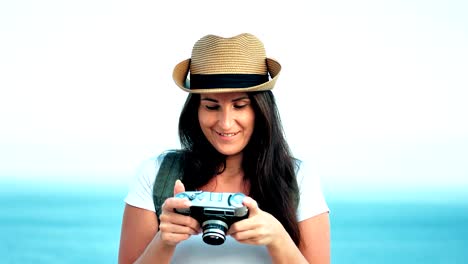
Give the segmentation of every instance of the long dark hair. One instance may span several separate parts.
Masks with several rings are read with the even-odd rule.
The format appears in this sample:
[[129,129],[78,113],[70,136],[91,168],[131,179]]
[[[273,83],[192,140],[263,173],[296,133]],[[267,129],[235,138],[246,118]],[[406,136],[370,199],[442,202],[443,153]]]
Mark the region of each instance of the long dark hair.
[[[285,138],[274,96],[271,91],[248,92],[255,115],[255,127],[249,142],[243,151],[243,158],[242,165],[244,172],[244,180],[250,182],[250,196],[257,201],[261,209],[273,215],[285,228],[295,243],[299,246],[300,236],[296,215],[296,211],[299,201],[299,192],[295,174],[296,162],[291,153]],[[194,190],[208,183],[225,165],[226,157],[218,152],[208,141],[201,130],[198,119],[198,111],[200,100],[200,94],[189,94],[180,116],[179,123],[179,135],[181,144],[185,154],[184,176],[183,181],[187,190]]]

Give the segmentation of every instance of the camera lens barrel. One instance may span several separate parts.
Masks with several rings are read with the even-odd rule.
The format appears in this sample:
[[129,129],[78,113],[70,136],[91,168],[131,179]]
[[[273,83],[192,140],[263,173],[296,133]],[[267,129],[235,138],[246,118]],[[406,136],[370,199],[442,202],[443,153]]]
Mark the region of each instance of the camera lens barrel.
[[202,226],[203,232],[203,241],[208,244],[215,245],[220,245],[224,243],[225,239],[226,232],[228,228],[228,226],[224,221],[216,219],[210,219],[212,220],[207,220],[203,222]]

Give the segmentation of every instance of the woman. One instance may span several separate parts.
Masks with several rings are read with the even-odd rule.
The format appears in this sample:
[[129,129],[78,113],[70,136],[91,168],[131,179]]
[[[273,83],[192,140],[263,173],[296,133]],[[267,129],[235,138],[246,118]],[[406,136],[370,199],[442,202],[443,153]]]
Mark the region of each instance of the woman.
[[191,57],[175,66],[173,77],[177,85],[189,94],[179,120],[179,135],[182,146],[183,179],[175,181],[173,191],[174,195],[180,192],[198,190],[210,192],[241,192],[247,195],[242,202],[248,209],[248,218],[235,222],[229,227],[225,243],[219,246],[207,245],[200,237],[201,230],[199,222],[190,216],[176,213],[175,209],[189,208],[192,204],[186,199],[172,197],[165,200],[158,218],[155,212],[152,195],[155,178],[166,153],[144,164],[126,199],[119,254],[119,263],[318,263],[330,263],[330,241],[328,208],[321,192],[318,179],[309,173],[303,163],[293,158],[284,137],[279,115],[272,91],[281,69],[279,62],[266,57],[263,44],[252,34],[242,34],[231,38],[224,38],[212,35],[205,36],[195,43]]

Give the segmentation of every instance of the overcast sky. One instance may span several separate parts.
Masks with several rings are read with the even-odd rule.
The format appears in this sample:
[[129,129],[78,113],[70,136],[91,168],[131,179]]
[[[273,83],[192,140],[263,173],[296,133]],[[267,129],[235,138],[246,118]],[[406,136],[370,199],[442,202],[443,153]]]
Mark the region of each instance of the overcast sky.
[[66,1],[19,1],[0,2],[0,177],[4,180],[98,183],[109,182],[123,186],[132,178],[138,165],[144,160],[168,148],[178,148],[177,119],[187,93],[176,87],[171,78],[173,65],[189,57],[194,42],[208,33],[229,37],[244,32],[254,33],[264,42],[267,56],[277,59],[284,67],[274,92],[277,97],[287,137],[295,156],[315,164],[327,192],[369,191],[394,190],[410,193],[415,189],[419,190],[451,192],[468,188],[468,20],[468,5],[466,1],[370,1],[239,1],[233,2],[211,1],[117,1],[106,0]]

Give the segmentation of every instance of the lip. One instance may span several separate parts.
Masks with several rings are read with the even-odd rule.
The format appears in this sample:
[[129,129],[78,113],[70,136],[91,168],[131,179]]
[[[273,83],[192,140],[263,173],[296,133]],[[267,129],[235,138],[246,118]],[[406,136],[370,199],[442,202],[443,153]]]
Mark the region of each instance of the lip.
[[237,136],[240,132],[241,131],[233,132],[223,132],[215,131],[216,135],[221,138],[225,140],[230,140]]

